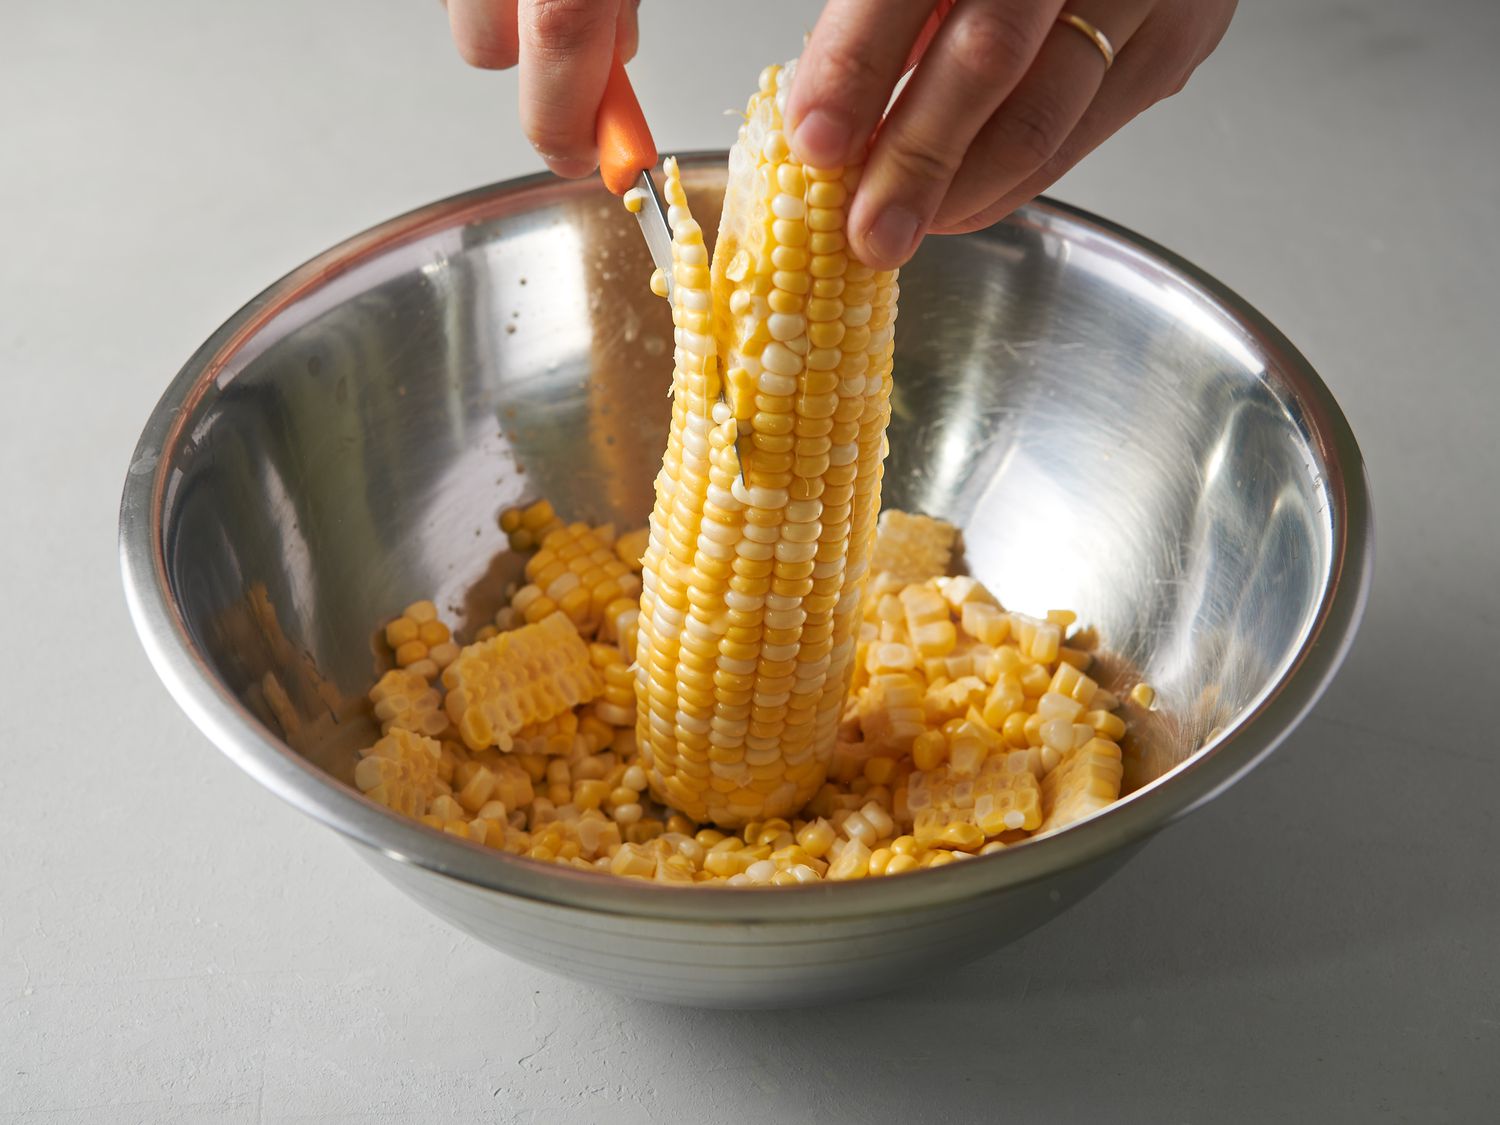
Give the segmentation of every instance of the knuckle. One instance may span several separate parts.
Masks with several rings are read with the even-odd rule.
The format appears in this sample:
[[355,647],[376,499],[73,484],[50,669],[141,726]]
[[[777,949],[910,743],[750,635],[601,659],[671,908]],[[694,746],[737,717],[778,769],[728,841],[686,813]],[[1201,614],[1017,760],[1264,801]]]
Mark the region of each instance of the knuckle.
[[978,8],[964,18],[956,21],[950,31],[948,53],[954,66],[971,79],[986,80],[994,78],[997,74],[1013,72],[1023,68],[1028,60],[1032,32],[1023,15],[1013,8]]
[[893,144],[888,156],[905,182],[928,183],[947,183],[957,171],[960,155],[945,150],[926,139],[905,134]]
[[538,50],[556,61],[561,61],[596,34],[607,21],[612,25],[615,17],[614,9],[602,5],[596,0],[532,0],[530,7],[530,25],[531,37]]
[[865,99],[869,92],[879,87],[881,78],[875,63],[871,58],[848,46],[837,46],[826,51],[821,57],[813,75],[815,89],[814,97],[821,102],[857,103]]
[[1035,168],[1053,156],[1065,139],[1068,131],[1068,122],[1060,105],[1052,99],[1034,94],[1015,100],[1003,110],[1007,146]]

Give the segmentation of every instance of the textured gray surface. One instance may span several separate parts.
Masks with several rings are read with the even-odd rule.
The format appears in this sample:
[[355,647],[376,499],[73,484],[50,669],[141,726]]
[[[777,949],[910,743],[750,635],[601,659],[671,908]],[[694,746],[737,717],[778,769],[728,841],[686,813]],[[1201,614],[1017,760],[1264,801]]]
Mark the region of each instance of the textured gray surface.
[[[0,1118],[54,1122],[509,1119],[521,1121],[918,1120],[1302,1121],[1487,1121],[1500,1086],[1497,764],[1486,706],[1500,687],[1493,654],[1500,630],[1494,323],[1500,224],[1496,217],[1499,9],[1487,2],[1248,0],[1222,49],[1178,99],[1136,123],[1057,191],[1191,257],[1256,303],[1302,347],[1343,402],[1370,462],[1379,544],[1374,600],[1345,672],[1309,721],[1265,767],[1156,842],[1088,902],[1018,945],[932,987],[820,1013],[725,1015],[632,1005],[532,972],[442,927],[400,897],[327,832],[266,794],[216,754],[167,699],[133,640],[114,571],[114,509],[131,446],[150,405],[189,351],[252,292],[311,253],[399,209],[537,166],[513,122],[514,78],[466,72],[452,57],[440,11],[421,0],[280,0],[237,6],[156,0],[139,4],[7,5],[0,23],[0,375],[6,394],[0,469],[8,486],[0,548],[5,763],[0,783]],[[760,63],[796,50],[805,8],[782,2],[769,17],[648,0],[638,85],[664,149],[720,146]],[[673,64],[674,18],[724,46]]]

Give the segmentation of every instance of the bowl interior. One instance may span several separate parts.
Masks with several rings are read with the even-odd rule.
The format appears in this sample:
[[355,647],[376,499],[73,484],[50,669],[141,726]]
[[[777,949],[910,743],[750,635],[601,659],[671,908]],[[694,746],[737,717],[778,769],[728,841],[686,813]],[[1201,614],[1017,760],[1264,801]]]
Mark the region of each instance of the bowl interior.
[[[222,339],[173,426],[158,511],[169,595],[210,673],[303,756],[347,782],[357,748],[371,739],[363,698],[378,669],[377,626],[407,602],[429,596],[465,630],[486,621],[519,568],[495,522],[501,509],[544,495],[567,517],[637,526],[646,520],[669,416],[671,316],[646,288],[651,265],[634,225],[598,187],[541,182],[523,190],[476,196],[348,252],[336,267],[300,272],[262,298],[232,336]],[[1136,787],[1183,763],[1214,732],[1237,724],[1295,663],[1329,589],[1335,557],[1338,470],[1310,413],[1296,358],[1162,255],[1085,216],[1041,202],[983,234],[929,240],[903,275],[885,504],[944,516],[963,526],[967,566],[1011,606],[1033,612],[1067,606],[1101,632],[1106,684],[1148,680],[1159,692],[1155,711],[1135,714]],[[707,229],[714,227],[723,165],[707,158],[687,166],[695,211]]]

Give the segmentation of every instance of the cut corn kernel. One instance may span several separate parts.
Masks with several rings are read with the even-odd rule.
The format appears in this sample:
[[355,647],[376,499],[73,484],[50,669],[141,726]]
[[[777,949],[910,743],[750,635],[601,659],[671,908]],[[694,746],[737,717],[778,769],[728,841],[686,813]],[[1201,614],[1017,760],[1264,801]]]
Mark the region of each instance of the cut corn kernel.
[[448,717],[442,708],[441,694],[424,677],[410,669],[397,668],[386,672],[369,693],[376,719],[380,722],[383,735],[395,729],[403,729],[434,738],[444,733],[449,725]]
[[457,657],[458,647],[452,640],[449,628],[437,618],[437,608],[431,600],[423,600],[411,604],[384,628],[384,636],[398,666],[431,681]]
[[549,533],[562,526],[549,502],[545,500],[539,500],[527,507],[510,509],[503,513],[500,519],[501,530],[506,531],[511,549],[517,551],[527,551],[535,549]]
[[1040,834],[1052,832],[1103,809],[1118,798],[1123,771],[1121,752],[1116,744],[1100,738],[1095,738],[1065,755],[1060,764],[1043,779],[1041,788],[1044,814],[1038,830]]
[[948,574],[953,550],[957,537],[957,528],[943,520],[891,510],[880,514],[872,562],[874,571],[888,573],[902,583],[917,583]]

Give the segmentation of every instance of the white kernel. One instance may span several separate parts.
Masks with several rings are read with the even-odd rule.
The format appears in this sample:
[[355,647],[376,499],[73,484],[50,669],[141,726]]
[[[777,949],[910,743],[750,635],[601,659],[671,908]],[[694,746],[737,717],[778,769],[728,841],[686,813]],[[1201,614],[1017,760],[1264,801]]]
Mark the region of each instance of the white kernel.
[[806,364],[809,371],[833,371],[839,367],[842,359],[842,354],[838,348],[817,348],[810,351],[806,359]]
[[794,394],[797,388],[797,380],[795,375],[780,375],[767,370],[762,372],[758,380],[758,387],[762,393],[773,396],[788,396]]
[[806,203],[801,199],[785,193],[780,193],[772,200],[772,211],[776,218],[787,220],[798,220],[804,218],[806,214]]
[[807,329],[807,322],[806,317],[800,314],[780,313],[771,313],[767,319],[767,327],[773,339],[780,341],[787,341],[803,335]]
[[750,506],[761,509],[776,510],[786,507],[789,501],[789,495],[786,489],[770,488],[763,486],[753,486],[749,488],[750,498]]
[[818,547],[817,542],[810,542],[800,543],[784,541],[777,544],[775,548],[775,558],[779,561],[790,563],[799,563],[812,561],[816,554]]
[[766,370],[785,376],[796,376],[803,371],[803,363],[800,357],[779,341],[774,341],[765,347],[760,358]]

